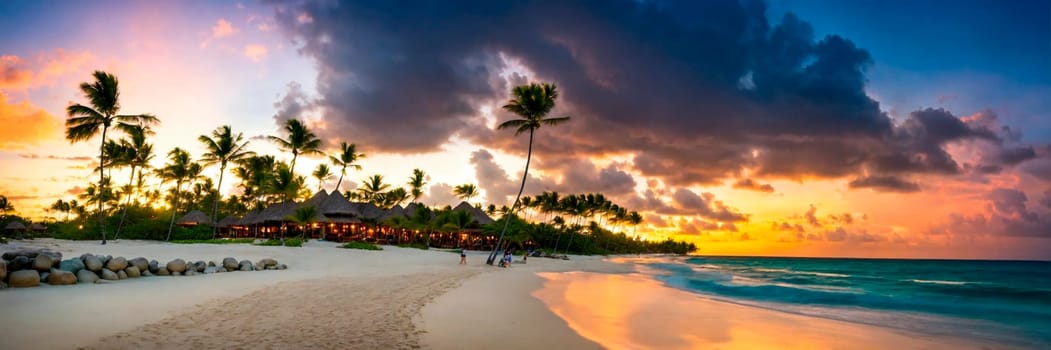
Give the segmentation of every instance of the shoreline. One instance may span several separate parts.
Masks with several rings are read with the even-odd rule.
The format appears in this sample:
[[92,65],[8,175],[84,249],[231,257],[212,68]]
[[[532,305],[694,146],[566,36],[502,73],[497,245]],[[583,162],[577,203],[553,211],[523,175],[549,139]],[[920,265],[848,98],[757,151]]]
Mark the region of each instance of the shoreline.
[[955,348],[1008,347],[1002,344],[981,344],[951,337],[931,336],[903,330],[797,314],[712,299],[665,285],[637,271],[636,265],[617,257],[571,256],[571,261],[537,258],[502,269],[485,265],[486,251],[468,251],[468,265],[458,265],[459,254],[385,246],[383,251],[344,250],[329,242],[309,242],[301,248],[242,245],[173,244],[147,241],[123,241],[103,246],[94,243],[45,239],[0,246],[0,250],[13,250],[22,245],[60,250],[66,258],[86,252],[158,259],[218,260],[225,256],[246,259],[274,258],[289,265],[288,270],[173,277],[149,277],[97,285],[51,286],[0,291],[0,302],[9,317],[0,319],[0,326],[8,331],[0,340],[0,348],[30,347],[112,349],[155,348],[163,349],[246,348],[403,348],[456,349],[473,348],[534,349],[540,347],[584,349],[621,348]]

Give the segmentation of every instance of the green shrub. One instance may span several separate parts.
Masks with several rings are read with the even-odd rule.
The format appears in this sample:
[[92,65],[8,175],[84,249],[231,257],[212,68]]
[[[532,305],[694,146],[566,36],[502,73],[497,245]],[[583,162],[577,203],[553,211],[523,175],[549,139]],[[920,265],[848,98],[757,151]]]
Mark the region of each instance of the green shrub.
[[183,244],[249,244],[254,242],[254,239],[250,238],[242,238],[238,239],[218,239],[196,240],[174,240],[170,243]]
[[[294,238],[288,238],[284,240],[284,246],[291,247],[301,247],[303,243],[302,239]],[[269,240],[255,244],[261,246],[282,246],[282,243],[280,239],[269,239]]]
[[410,244],[399,244],[396,246],[403,248],[414,248],[424,250],[429,250],[429,246],[425,244],[421,243],[414,243]]
[[373,250],[382,250],[382,248],[374,244],[365,242],[360,242],[354,241],[356,242],[348,242],[340,247],[350,249]]

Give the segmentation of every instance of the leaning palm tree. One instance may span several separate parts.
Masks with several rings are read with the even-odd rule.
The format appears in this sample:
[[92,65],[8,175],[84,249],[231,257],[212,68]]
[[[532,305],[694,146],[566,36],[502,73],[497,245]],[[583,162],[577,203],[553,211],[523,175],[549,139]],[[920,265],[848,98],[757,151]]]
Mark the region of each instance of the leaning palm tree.
[[321,162],[312,174],[314,178],[318,180],[318,191],[321,191],[325,181],[330,178],[331,178],[332,174],[331,170],[327,164]]
[[293,156],[290,165],[289,169],[294,175],[294,169],[297,157],[301,154],[305,155],[316,154],[324,154],[320,149],[321,145],[321,140],[300,121],[296,119],[289,119],[284,126],[284,130],[288,135],[286,140],[276,136],[269,136],[268,138],[275,143],[283,150],[291,152]]
[[[149,167],[149,162],[154,158],[153,149],[153,145],[146,142],[146,136],[154,133],[147,127],[135,126],[127,130],[129,139],[121,141],[122,146],[125,150],[125,157],[124,161],[130,168],[130,177],[126,199],[120,221],[113,239],[118,239],[127,215],[128,208],[131,204],[132,199],[137,190],[141,190],[142,176],[142,170]],[[139,186],[135,186],[136,170],[138,170]]]
[[479,195],[479,190],[475,184],[467,184],[459,185],[455,187],[453,193],[460,199],[465,201],[470,202],[470,199]]
[[361,153],[356,153],[356,145],[352,143],[341,142],[340,151],[337,158],[336,156],[330,156],[330,159],[333,165],[340,167],[340,176],[335,189],[336,192],[340,191],[340,187],[343,178],[346,174],[346,169],[351,166],[357,170],[361,170],[361,166],[356,162],[360,159],[366,157],[366,155]]
[[[571,117],[554,117],[548,118],[547,116],[554,108],[558,93],[555,85],[546,83],[541,84],[533,83],[527,85],[518,86],[512,89],[512,99],[502,108],[519,116],[521,118],[502,122],[497,129],[515,129],[515,136],[529,132],[529,142],[527,150],[527,160],[519,192],[511,208],[511,214],[516,210],[527,179],[535,131],[543,125],[549,125],[553,126],[568,121]],[[506,215],[505,223],[495,246],[487,260],[487,264],[492,264],[508,227],[510,215]]]
[[215,238],[218,229],[217,220],[217,212],[221,195],[221,188],[226,168],[229,162],[236,162],[247,158],[254,155],[255,153],[246,149],[249,142],[244,140],[242,133],[233,134],[230,125],[223,125],[214,130],[211,137],[205,135],[201,135],[197,138],[205,147],[206,151],[202,156],[201,160],[204,166],[215,164],[220,164],[220,171],[218,183],[216,187],[216,195],[213,204],[212,217],[213,239]]
[[413,175],[409,179],[408,185],[410,186],[410,191],[412,198],[412,203],[417,202],[418,198],[422,196],[423,192],[422,189],[426,184],[426,175],[422,170],[417,168],[413,170]]
[[[100,154],[100,170],[99,187],[104,180],[104,169],[106,162],[104,151],[108,131],[111,126],[121,129],[127,129],[134,125],[147,126],[160,122],[155,116],[147,114],[133,115],[118,115],[120,109],[118,81],[114,75],[101,71],[94,71],[93,76],[96,81],[80,83],[79,87],[89,101],[89,106],[78,104],[73,104],[67,107],[68,118],[66,122],[66,139],[72,143],[89,140],[101,131]],[[104,201],[99,201],[98,218],[100,230],[102,237],[102,244],[106,243],[103,212]]]
[[191,160],[189,153],[179,148],[175,148],[168,153],[169,157],[169,162],[163,167],[157,170],[157,175],[164,181],[171,181],[175,183],[175,187],[172,197],[172,212],[170,220],[169,228],[167,233],[166,240],[170,240],[174,224],[175,217],[178,211],[178,206],[183,184],[191,181],[200,174],[202,168],[199,164]]

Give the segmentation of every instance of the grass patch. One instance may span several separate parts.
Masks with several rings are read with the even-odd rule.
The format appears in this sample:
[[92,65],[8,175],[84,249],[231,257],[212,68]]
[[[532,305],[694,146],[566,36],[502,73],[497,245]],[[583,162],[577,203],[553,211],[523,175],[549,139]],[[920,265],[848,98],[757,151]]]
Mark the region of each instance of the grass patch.
[[181,240],[174,240],[170,243],[183,244],[249,244],[254,242],[254,239],[250,238],[240,238],[238,239],[205,239],[197,240],[193,239]]
[[340,247],[350,249],[373,250],[382,250],[382,248],[375,244],[364,242],[348,242]]
[[420,243],[414,243],[410,244],[398,244],[397,247],[406,248],[412,248],[424,250],[429,250],[429,248],[427,245]]
[[[291,247],[301,247],[303,243],[302,239],[294,238],[288,238],[284,240],[284,246]],[[261,246],[282,246],[281,240],[277,239],[268,239],[270,240],[255,244]]]

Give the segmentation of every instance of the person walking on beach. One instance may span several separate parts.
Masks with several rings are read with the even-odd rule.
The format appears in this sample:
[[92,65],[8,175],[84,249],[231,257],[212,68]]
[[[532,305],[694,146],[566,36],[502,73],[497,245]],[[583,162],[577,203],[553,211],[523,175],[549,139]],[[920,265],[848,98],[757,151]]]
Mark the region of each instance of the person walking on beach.
[[465,248],[461,248],[460,256],[460,260],[459,264],[467,264],[466,257],[466,252]]

